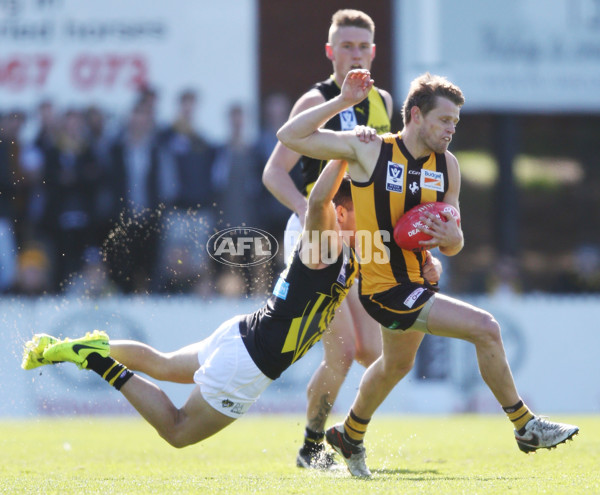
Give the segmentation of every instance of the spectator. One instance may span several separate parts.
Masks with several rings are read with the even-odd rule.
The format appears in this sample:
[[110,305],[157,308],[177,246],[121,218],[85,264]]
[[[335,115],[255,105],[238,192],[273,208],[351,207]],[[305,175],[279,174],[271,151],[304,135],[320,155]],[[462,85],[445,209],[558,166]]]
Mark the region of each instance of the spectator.
[[212,264],[206,254],[205,246],[214,225],[213,205],[214,197],[210,182],[211,168],[214,158],[214,147],[196,130],[195,121],[198,99],[195,90],[188,89],[181,92],[178,99],[178,109],[174,121],[160,134],[162,165],[162,184],[168,186],[161,192],[169,208],[164,214],[162,224],[163,237],[159,259],[160,272],[156,275],[160,289],[175,292],[199,291],[205,293],[212,291]]
[[55,266],[53,288],[60,291],[69,275],[79,270],[83,264],[82,256],[86,248],[93,244],[95,200],[97,189],[98,166],[84,135],[84,122],[82,113],[78,110],[70,109],[65,113],[62,127],[56,145],[45,150],[45,173],[47,204],[43,225],[54,251],[52,262]]
[[24,236],[24,225],[23,221],[27,206],[27,185],[25,181],[21,160],[21,150],[20,132],[26,116],[21,111],[12,111],[0,117],[0,293],[12,290],[17,274],[17,247]]
[[52,269],[48,255],[43,245],[32,243],[21,250],[18,259],[18,270],[14,290],[16,294],[28,296],[38,296],[43,295],[52,290]]
[[597,245],[591,244],[582,244],[573,251],[570,257],[570,265],[561,277],[559,277],[558,292],[578,294],[593,293],[600,293],[600,249]]
[[171,199],[172,204],[181,209],[196,209],[209,207],[213,200],[210,183],[207,179],[210,175],[210,168],[214,158],[214,148],[200,134],[196,129],[194,121],[197,104],[197,94],[192,90],[184,90],[179,97],[177,114],[172,124],[161,132],[160,140],[166,167],[164,177],[168,177],[171,190],[165,190],[166,197]]
[[[263,106],[263,122],[260,133],[255,145],[261,164],[266,164],[277,142],[276,132],[288,119],[291,107],[291,103],[288,97],[281,93],[274,93],[266,97]],[[283,234],[289,215],[289,210],[278,201],[266,188],[261,186],[260,191],[260,198],[256,205],[259,214],[260,222],[259,226],[263,228],[278,238],[280,245],[283,245]],[[289,173],[300,190],[302,181],[300,167],[294,167]],[[280,263],[283,263],[283,251],[281,255]]]
[[[244,133],[245,118],[243,107],[237,103],[229,107],[229,137],[225,144],[217,148],[215,160],[212,169],[212,185],[215,192],[216,204],[219,211],[219,217],[216,224],[217,229],[242,226],[251,227],[264,227],[261,211],[258,206],[266,195],[266,191],[263,187],[261,177],[263,164],[254,146],[249,142]],[[257,265],[248,270],[235,269],[233,273],[237,276],[245,277],[246,294],[263,292],[270,283],[270,273],[265,271],[268,267],[264,265]],[[236,284],[227,284],[229,287]]]
[[86,109],[84,116],[86,125],[87,137],[91,152],[97,165],[96,172],[97,194],[94,201],[95,205],[95,237],[94,244],[98,246],[102,245],[118,215],[120,206],[120,197],[114,185],[117,180],[117,172],[110,153],[112,139],[107,130],[106,117],[102,109],[92,105]]
[[52,101],[48,99],[44,99],[38,106],[38,129],[33,144],[39,149],[44,152],[56,146],[60,127],[59,120],[56,115],[54,105]]
[[160,220],[159,199],[159,148],[154,134],[151,108],[140,100],[132,109],[124,131],[114,143],[110,153],[114,174],[112,179],[114,192],[121,200],[119,220],[104,243],[104,254],[108,267],[110,276],[120,289],[126,293],[143,292],[151,289],[151,283],[155,270],[158,249]]

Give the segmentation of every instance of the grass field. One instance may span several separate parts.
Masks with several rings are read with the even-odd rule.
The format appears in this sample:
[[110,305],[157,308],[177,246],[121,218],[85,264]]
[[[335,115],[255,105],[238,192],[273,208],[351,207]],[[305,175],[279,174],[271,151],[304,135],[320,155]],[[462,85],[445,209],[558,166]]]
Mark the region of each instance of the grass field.
[[555,450],[526,455],[518,451],[508,420],[499,415],[451,416],[447,417],[375,416],[367,440],[368,464],[374,475],[368,480],[352,478],[345,470],[325,473],[302,470],[295,467],[295,458],[303,430],[303,419],[299,416],[271,416],[249,415],[205,442],[180,450],[170,447],[143,421],[134,417],[118,418],[80,417],[0,421],[0,493],[21,494],[91,494],[172,494],[218,494],[274,493],[281,494],[336,494],[355,495],[376,493],[403,494],[596,494],[600,494],[600,416],[552,417],[579,425],[582,432],[573,440]]

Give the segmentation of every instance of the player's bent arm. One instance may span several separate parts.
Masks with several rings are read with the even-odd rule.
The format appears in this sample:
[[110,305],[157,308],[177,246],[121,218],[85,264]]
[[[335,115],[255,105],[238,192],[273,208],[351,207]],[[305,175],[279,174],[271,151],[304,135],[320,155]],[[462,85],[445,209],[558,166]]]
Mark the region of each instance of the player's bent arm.
[[[459,164],[455,156],[451,152],[445,151],[448,173],[449,186],[444,198],[444,202],[448,203],[455,207],[460,214],[459,203],[459,197],[461,180]],[[464,238],[462,230],[455,219],[450,220],[454,228],[453,231],[453,241],[446,245],[440,245],[439,249],[441,253],[447,256],[453,256],[459,253],[462,249],[464,245]]]
[[278,141],[263,171],[262,180],[265,186],[278,201],[298,215],[302,222],[306,209],[306,199],[298,189],[290,176],[290,172],[296,164],[300,156],[298,153],[287,148]]
[[339,255],[343,245],[337,234],[339,230],[337,223],[335,208],[332,201],[340,185],[347,167],[345,161],[335,160],[328,163],[317,180],[308,198],[308,208],[304,227],[302,235],[303,239],[302,249],[319,249],[319,256],[303,258],[303,263],[311,268],[319,268],[324,265],[320,262],[322,257],[320,251],[323,247],[320,239],[314,239],[315,235],[320,237],[322,233],[329,231],[326,238],[327,242],[328,255],[334,254],[330,251],[335,251],[335,255]]
[[[306,199],[297,188],[290,176],[290,172],[296,165],[301,155],[278,142],[269,158],[263,171],[262,180],[264,185],[278,201],[296,213],[303,223],[306,210]],[[290,119],[305,110],[323,102],[324,98],[318,90],[311,90],[303,95],[295,104],[290,114]]]

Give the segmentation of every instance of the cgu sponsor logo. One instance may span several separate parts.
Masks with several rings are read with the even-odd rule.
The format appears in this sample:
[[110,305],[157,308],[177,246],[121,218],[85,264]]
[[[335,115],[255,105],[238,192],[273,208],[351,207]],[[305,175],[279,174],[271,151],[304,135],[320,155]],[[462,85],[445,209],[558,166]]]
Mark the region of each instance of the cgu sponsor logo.
[[278,243],[275,237],[268,232],[261,229],[249,227],[234,227],[218,231],[210,237],[206,245],[207,251],[211,258],[220,263],[231,266],[243,267],[259,265],[267,262],[273,259],[276,255],[278,251]]

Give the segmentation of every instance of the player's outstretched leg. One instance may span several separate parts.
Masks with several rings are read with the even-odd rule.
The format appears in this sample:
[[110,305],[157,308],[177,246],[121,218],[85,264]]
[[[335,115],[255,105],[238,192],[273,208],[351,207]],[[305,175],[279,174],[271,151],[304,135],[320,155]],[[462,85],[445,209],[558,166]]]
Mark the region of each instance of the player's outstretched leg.
[[39,334],[35,334],[30,341],[26,342],[23,354],[23,359],[21,365],[22,369],[29,370],[45,365],[54,364],[54,362],[44,358],[43,354],[47,347],[56,343],[60,340],[48,334],[41,333]]
[[551,449],[575,436],[579,431],[578,427],[573,425],[551,422],[539,416],[535,416],[520,430],[515,432],[515,436],[519,449],[526,453],[534,452],[540,448]]
[[52,362],[71,362],[75,364],[80,368],[87,368],[88,364],[87,357],[93,353],[97,353],[102,357],[108,357],[110,348],[109,345],[109,337],[104,331],[94,330],[93,332],[89,332],[83,337],[71,340],[67,338],[57,342],[47,347],[43,353],[43,358]]
[[358,477],[370,477],[371,473],[365,462],[366,456],[366,451],[362,442],[358,444],[349,441],[346,436],[343,423],[339,423],[330,428],[326,432],[326,439],[333,449],[341,455],[345,462],[351,474]]

